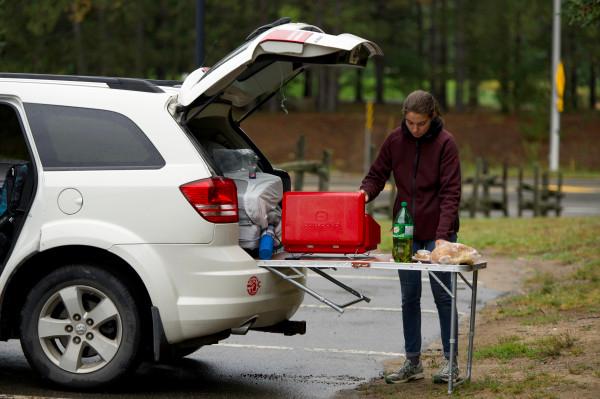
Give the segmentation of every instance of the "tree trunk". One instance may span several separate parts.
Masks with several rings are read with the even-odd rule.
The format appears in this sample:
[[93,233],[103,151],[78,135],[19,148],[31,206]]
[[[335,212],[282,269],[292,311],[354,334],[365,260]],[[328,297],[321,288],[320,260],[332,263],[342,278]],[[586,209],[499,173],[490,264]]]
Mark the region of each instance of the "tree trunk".
[[376,100],[375,98],[377,104],[384,104],[385,101],[384,96],[384,57],[375,57],[375,66],[376,88]]
[[364,101],[363,88],[363,83],[362,79],[363,73],[363,69],[358,69],[356,70],[355,79],[355,97],[354,102],[357,103],[363,103]]
[[327,68],[328,76],[329,74],[328,81],[327,106],[327,112],[334,112],[337,110],[338,100],[338,94],[339,90],[338,79],[339,72],[338,68]]
[[100,38],[99,49],[102,55],[99,59],[99,71],[100,75],[105,76],[107,75],[109,69],[109,65],[111,65],[110,58],[107,50],[110,45],[110,40],[108,35],[108,31],[106,27],[106,10],[103,4],[98,7],[98,19]]
[[522,74],[523,69],[521,65],[522,59],[522,41],[523,43],[522,34],[522,20],[521,13],[517,12],[515,16],[515,23],[516,27],[515,32],[514,61],[514,72],[512,78],[511,96],[515,111],[519,111],[521,107],[521,93],[519,81],[523,78],[525,78]]
[[[316,111],[319,112],[324,112],[326,107],[326,92],[328,87],[327,80],[327,74],[324,66],[316,66],[314,70],[317,82],[317,89],[315,101]],[[325,11],[323,6],[323,2],[319,1],[315,3],[316,22],[316,26],[323,28],[323,15]]]
[[418,1],[414,3],[416,7],[418,36],[417,41],[417,51],[421,68],[419,68],[417,77],[418,81],[418,87],[422,87],[425,82],[425,72],[424,68],[425,62],[425,55],[424,46],[425,42],[424,21],[422,3]]
[[501,56],[499,60],[502,60],[499,70],[500,92],[499,99],[501,107],[501,112],[507,114],[510,110],[510,105],[511,101],[510,94],[511,94],[510,87],[510,51],[509,46],[511,41],[509,25],[510,17],[507,15],[502,15],[498,18],[502,25],[501,26],[502,33],[501,37],[505,39],[499,44],[500,48],[498,49]]
[[597,100],[596,85],[596,65],[594,61],[590,59],[589,88],[589,103],[590,109],[595,110]]
[[577,41],[574,35],[573,29],[568,29],[566,37],[566,42],[564,48],[568,49],[565,55],[566,55],[567,62],[565,62],[565,67],[567,76],[567,80],[564,95],[564,101],[565,109],[567,104],[571,109],[575,110],[578,108],[577,89],[577,67],[578,63],[577,54]]
[[329,87],[328,79],[329,77],[325,66],[318,66],[318,91],[316,100],[317,112],[325,112],[327,109],[327,91]]
[[569,94],[569,102],[572,110],[577,110],[578,108],[577,87],[578,83],[577,70],[577,63],[574,58],[569,71],[569,78],[566,88]]
[[508,66],[502,65],[500,72],[500,94],[499,99],[501,108],[501,112],[505,114],[509,113],[510,109],[510,99],[509,101],[510,96],[509,77]]
[[478,98],[479,100],[478,93],[478,89],[479,83],[480,83],[478,79],[474,77],[476,75],[473,73],[470,74],[471,78],[469,80],[469,108],[472,109],[477,109],[479,105]]
[[144,27],[144,20],[143,7],[138,1],[137,8],[137,17],[135,23],[135,70],[138,77],[145,77],[146,75],[144,69],[144,44],[145,40]]
[[429,39],[429,64],[430,90],[433,95],[437,98],[439,94],[437,91],[438,85],[438,53],[436,44],[437,42],[437,31],[436,16],[437,0],[431,0],[430,7],[430,16]]
[[[335,112],[337,109],[338,101],[339,85],[338,81],[339,73],[339,68],[327,68],[328,78],[327,106],[327,112]],[[334,6],[335,14],[339,17],[342,13],[342,6],[340,0],[336,0]],[[333,27],[333,34],[340,34],[340,18],[336,18],[335,23]]]
[[440,106],[443,111],[447,110],[447,69],[448,38],[447,23],[446,21],[448,13],[447,0],[441,0],[441,12],[439,16],[440,22],[440,62],[439,69],[440,73],[439,86],[439,95],[438,99]]
[[458,113],[464,111],[464,93],[465,71],[465,36],[464,31],[465,25],[465,21],[463,9],[463,4],[462,0],[455,0],[456,32],[455,53],[456,51],[455,70],[456,87],[455,96],[455,109]]
[[306,69],[304,73],[304,84],[303,97],[306,98],[311,98],[313,95],[313,75],[314,69]]
[[73,21],[73,30],[75,45],[76,67],[76,74],[81,75],[85,75],[87,71],[87,67],[86,62],[83,46],[83,42],[81,30],[81,24],[77,21]]

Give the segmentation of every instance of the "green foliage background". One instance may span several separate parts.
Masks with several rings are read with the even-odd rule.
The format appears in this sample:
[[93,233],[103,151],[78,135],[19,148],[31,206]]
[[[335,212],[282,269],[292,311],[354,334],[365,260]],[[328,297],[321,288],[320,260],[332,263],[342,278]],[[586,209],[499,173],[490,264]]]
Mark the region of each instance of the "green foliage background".
[[[241,43],[254,28],[283,16],[317,25],[332,33],[351,32],[376,41],[385,52],[380,77],[371,69],[362,75],[352,72],[337,76],[339,90],[332,94],[342,99],[361,99],[356,91],[357,83],[362,83],[365,98],[375,98],[378,81],[381,86],[380,101],[400,101],[405,94],[417,88],[430,89],[448,108],[463,102],[480,107],[480,90],[484,82],[494,82],[495,105],[505,112],[534,111],[549,103],[549,91],[552,3],[546,0],[421,0],[417,1],[401,0],[325,0],[309,2],[297,0],[205,0],[205,65],[211,65]],[[180,79],[195,68],[195,0],[39,0],[30,2],[0,1],[0,71],[20,72],[141,77],[164,79]],[[585,95],[597,90],[596,75],[600,75],[600,47],[596,45],[600,32],[600,2],[596,0],[568,0],[563,2],[563,54],[570,82],[576,88],[567,92],[567,109],[585,106]]]

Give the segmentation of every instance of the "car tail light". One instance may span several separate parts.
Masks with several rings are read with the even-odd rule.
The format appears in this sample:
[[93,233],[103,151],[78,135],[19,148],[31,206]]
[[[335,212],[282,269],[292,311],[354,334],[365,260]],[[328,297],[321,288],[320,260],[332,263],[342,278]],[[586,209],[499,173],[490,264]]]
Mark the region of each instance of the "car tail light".
[[238,212],[237,191],[234,181],[230,179],[221,177],[215,177],[194,181],[180,186],[180,189],[185,197],[201,216],[208,221],[215,223],[233,223],[239,221]]

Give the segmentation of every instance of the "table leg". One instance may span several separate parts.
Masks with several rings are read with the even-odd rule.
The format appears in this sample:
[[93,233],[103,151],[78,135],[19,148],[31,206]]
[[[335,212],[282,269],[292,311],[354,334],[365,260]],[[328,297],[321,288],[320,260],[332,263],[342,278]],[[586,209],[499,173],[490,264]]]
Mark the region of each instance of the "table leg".
[[469,326],[468,354],[467,363],[467,373],[466,380],[470,381],[471,379],[472,368],[473,348],[475,329],[476,307],[477,291],[477,287],[478,271],[474,269],[473,274],[471,291],[472,289],[471,302],[471,306]]
[[449,369],[450,373],[448,381],[448,394],[451,394],[453,390],[453,386],[454,382],[452,377],[452,372],[456,355],[456,346],[457,336],[456,332],[457,326],[457,273],[452,271],[451,276],[452,303],[451,308],[452,308],[451,323],[450,346],[450,350]]

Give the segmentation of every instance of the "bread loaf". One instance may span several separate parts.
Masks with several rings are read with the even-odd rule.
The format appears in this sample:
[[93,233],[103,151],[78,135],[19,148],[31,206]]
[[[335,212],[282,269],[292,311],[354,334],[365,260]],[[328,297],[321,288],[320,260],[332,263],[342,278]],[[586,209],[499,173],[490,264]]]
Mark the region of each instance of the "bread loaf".
[[436,241],[436,246],[431,254],[431,262],[441,264],[463,264],[472,265],[478,261],[482,256],[473,248],[460,243],[454,243],[441,239]]

